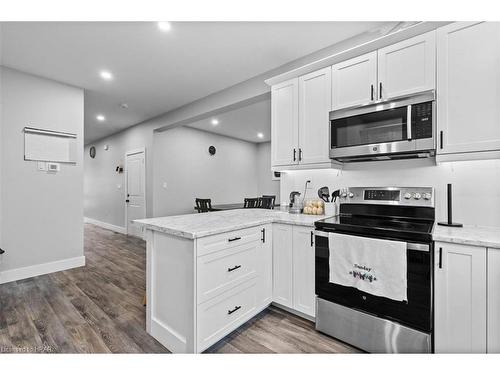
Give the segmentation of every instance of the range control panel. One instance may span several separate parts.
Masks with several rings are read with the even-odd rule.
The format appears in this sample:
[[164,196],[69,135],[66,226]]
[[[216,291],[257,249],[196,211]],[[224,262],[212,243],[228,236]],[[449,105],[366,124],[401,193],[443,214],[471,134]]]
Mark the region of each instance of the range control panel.
[[431,187],[350,187],[340,189],[340,203],[385,204],[430,207],[434,207],[434,189]]

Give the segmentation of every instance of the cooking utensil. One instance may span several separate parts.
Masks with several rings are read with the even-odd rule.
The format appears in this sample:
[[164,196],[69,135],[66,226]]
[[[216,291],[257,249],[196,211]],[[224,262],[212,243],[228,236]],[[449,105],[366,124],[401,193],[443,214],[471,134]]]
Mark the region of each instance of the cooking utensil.
[[336,190],[332,192],[332,202],[336,202],[337,197],[341,196],[340,195],[340,189],[338,190]]
[[329,192],[329,188],[325,186],[326,187],[321,187],[318,191],[318,196],[325,202],[329,202],[329,198],[330,194]]

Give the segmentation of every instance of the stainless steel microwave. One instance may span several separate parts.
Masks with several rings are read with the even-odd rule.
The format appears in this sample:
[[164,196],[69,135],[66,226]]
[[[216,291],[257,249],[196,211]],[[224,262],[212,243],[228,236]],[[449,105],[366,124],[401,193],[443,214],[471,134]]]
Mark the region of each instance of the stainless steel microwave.
[[434,156],[436,150],[435,129],[436,118],[435,97],[435,92],[432,90],[413,95],[393,99],[388,101],[372,103],[356,107],[337,110],[330,112],[330,158],[344,162],[355,161],[398,159]]

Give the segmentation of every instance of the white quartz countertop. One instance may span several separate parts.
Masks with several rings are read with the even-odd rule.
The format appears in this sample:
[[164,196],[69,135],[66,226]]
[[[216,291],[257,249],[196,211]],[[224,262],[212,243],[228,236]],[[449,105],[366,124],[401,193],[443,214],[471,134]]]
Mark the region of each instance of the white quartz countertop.
[[439,241],[460,244],[494,248],[500,248],[500,228],[496,227],[465,226],[460,228],[441,226],[436,224],[433,231],[433,238],[435,241]]
[[235,210],[191,214],[136,220],[134,222],[141,224],[147,229],[164,232],[169,234],[186,238],[193,239],[255,226],[270,223],[279,223],[306,226],[314,226],[314,222],[327,217],[322,215],[315,215],[293,214],[277,210],[253,209],[239,209]]

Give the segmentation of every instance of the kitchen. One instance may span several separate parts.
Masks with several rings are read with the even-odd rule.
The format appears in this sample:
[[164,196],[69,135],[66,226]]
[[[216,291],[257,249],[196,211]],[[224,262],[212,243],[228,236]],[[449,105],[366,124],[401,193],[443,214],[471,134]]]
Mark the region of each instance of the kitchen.
[[[286,22],[0,22],[1,61],[0,192],[0,357],[5,353],[239,353],[325,353],[434,354],[500,354],[500,234],[500,109],[500,21]],[[194,58],[187,46],[198,46],[209,65]],[[141,68],[151,53],[149,72]]]

